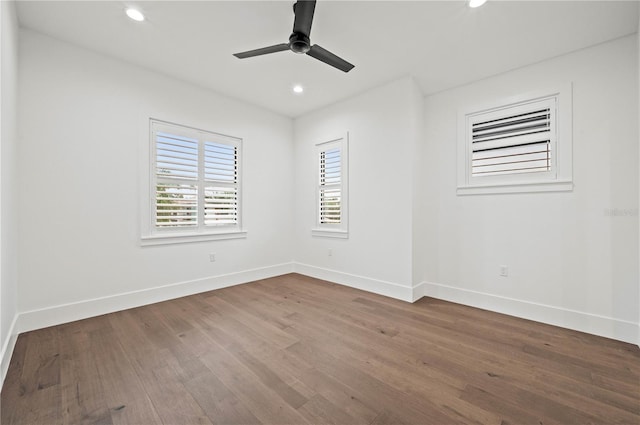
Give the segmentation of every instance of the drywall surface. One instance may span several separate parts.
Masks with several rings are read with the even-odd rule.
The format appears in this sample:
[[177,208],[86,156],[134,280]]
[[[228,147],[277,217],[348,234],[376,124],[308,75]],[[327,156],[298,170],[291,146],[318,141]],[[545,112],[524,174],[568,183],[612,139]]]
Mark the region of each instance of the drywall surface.
[[[424,94],[417,86],[412,92],[413,104],[409,111],[412,121],[412,133],[416,135],[417,143],[414,144],[414,151],[411,157],[413,174],[411,185],[413,190],[412,197],[412,280],[412,285],[416,288],[422,285],[425,280],[424,272],[425,268],[424,261],[427,255],[427,247],[432,241],[422,236],[428,231],[427,210],[429,206],[429,200],[424,196],[427,186],[427,175],[424,161],[425,155],[424,131],[425,127]],[[421,289],[417,289],[413,299],[421,298],[422,294]]]
[[16,335],[14,325],[17,314],[17,252],[18,236],[17,227],[18,213],[16,209],[17,191],[17,172],[16,163],[18,144],[17,119],[16,109],[17,105],[18,57],[18,26],[14,1],[1,1],[0,6],[0,61],[1,65],[0,74],[1,113],[0,122],[0,256],[0,387],[4,378],[11,355]]
[[[376,292],[407,299],[413,282],[412,271],[412,233],[414,160],[421,129],[421,119],[416,117],[416,109],[421,107],[422,102],[415,99],[419,89],[411,78],[405,78],[369,91],[363,94],[299,118],[294,121],[295,213],[295,261],[312,268],[300,270],[309,274],[311,269],[317,271],[317,275]],[[349,136],[349,209],[348,220],[349,234],[346,240],[311,236],[316,221],[317,160],[315,153],[315,145],[347,132]]]
[[[21,138],[18,165],[19,256],[19,310],[26,319],[25,330],[51,323],[53,311],[90,316],[94,307],[116,309],[152,301],[182,294],[174,285],[191,282],[194,291],[293,270],[409,301],[426,294],[629,341],[629,326],[637,338],[638,310],[638,81],[637,40],[634,35],[424,98],[412,78],[401,79],[294,120],[195,87],[28,31],[20,32],[19,127]],[[152,117],[244,138],[244,226],[248,233],[247,239],[140,247],[140,184],[147,159],[148,118]],[[573,83],[574,191],[565,193],[456,196],[456,148],[458,111],[462,108],[567,82]],[[314,145],[349,133],[349,236],[344,239],[311,236],[316,220],[317,162]],[[501,264],[509,267],[509,277],[498,276]],[[216,253],[216,263],[209,263],[209,253]]]
[[[211,92],[53,39],[24,29],[20,34],[20,116],[21,146],[19,158],[20,261],[19,311],[23,314],[59,306],[115,298],[109,309],[126,308],[126,304],[119,304],[123,294],[135,293],[144,300],[144,292],[184,282],[201,282],[212,277],[233,276],[248,270],[264,270],[291,262],[292,184],[292,121],[288,118]],[[140,245],[141,228],[140,181],[149,177],[142,171],[148,163],[149,117],[243,138],[243,227],[248,233],[246,238],[240,239],[144,247]],[[35,318],[26,328],[37,327],[40,322]],[[205,290],[207,285],[196,284],[193,290]],[[209,253],[215,253],[215,262],[209,262]]]
[[[428,245],[425,274],[430,289],[426,294],[448,298],[560,325],[629,340],[631,333],[637,332],[638,302],[638,43],[636,36],[629,36],[431,96],[425,99],[426,141],[424,164],[430,186],[424,195],[430,204],[427,217],[431,227],[424,238],[436,238],[437,243]],[[568,82],[573,84],[573,191],[556,193],[456,196],[456,148],[458,111],[471,106],[546,88]],[[508,266],[508,277],[500,277],[500,265]],[[554,315],[547,318],[543,311]]]

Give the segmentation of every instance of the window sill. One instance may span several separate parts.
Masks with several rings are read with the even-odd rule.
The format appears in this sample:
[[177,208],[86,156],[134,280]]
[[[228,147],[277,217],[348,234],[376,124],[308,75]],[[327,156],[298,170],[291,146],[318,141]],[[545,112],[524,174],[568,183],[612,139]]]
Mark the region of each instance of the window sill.
[[239,231],[235,230],[233,231],[209,233],[188,234],[180,233],[155,235],[145,236],[141,237],[141,246],[152,246],[174,244],[200,242],[218,240],[241,239],[247,237],[247,231]]
[[342,230],[315,229],[311,230],[313,237],[318,237],[337,238],[348,239],[348,231]]
[[548,182],[525,183],[509,184],[484,185],[470,186],[458,186],[456,193],[458,196],[473,195],[498,194],[527,193],[552,192],[567,192],[573,190],[573,183],[570,181],[552,181]]

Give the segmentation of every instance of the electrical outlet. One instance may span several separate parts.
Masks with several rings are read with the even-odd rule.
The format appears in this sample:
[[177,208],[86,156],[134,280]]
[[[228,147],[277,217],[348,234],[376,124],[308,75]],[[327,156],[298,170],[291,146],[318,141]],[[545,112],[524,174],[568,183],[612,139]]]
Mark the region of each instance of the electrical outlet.
[[216,260],[216,255],[215,253],[211,253],[210,252],[209,257],[210,262],[215,262]]
[[503,265],[504,266],[500,266],[500,276],[505,277],[509,276],[508,275],[508,267]]

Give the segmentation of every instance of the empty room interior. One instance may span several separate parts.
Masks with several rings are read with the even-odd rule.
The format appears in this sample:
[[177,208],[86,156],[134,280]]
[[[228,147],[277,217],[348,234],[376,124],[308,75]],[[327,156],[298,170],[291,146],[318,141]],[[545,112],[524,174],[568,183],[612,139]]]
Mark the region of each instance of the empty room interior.
[[0,423],[17,424],[640,424],[640,358],[639,193],[640,3],[636,1],[278,1],[1,1],[0,6]]

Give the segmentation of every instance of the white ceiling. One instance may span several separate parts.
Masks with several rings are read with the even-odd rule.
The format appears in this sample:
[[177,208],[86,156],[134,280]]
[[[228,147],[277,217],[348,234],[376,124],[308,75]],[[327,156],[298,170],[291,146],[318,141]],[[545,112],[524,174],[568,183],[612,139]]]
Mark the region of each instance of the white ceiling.
[[[233,53],[286,42],[293,26],[292,1],[23,1],[18,2],[18,17],[22,26],[165,74],[273,110],[292,118],[403,76],[412,75],[427,95],[585,47],[636,32],[638,27],[638,1],[490,1],[479,9],[469,9],[464,1],[318,1],[310,40],[354,63],[355,68],[346,74],[305,55],[298,55],[288,51],[244,60],[233,57]],[[124,15],[126,5],[135,5],[145,13],[147,20],[138,24]],[[307,89],[303,95],[292,94],[292,85],[300,83]]]

